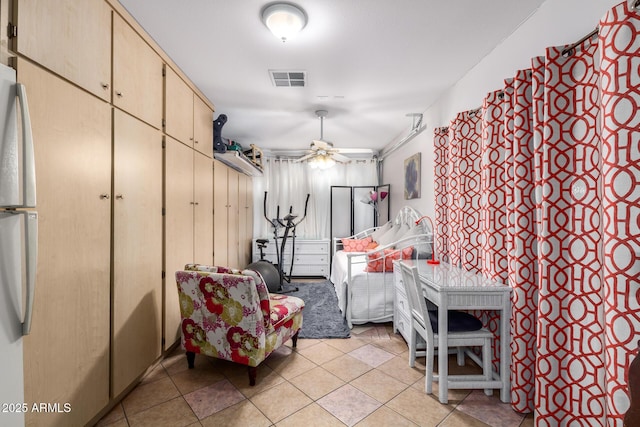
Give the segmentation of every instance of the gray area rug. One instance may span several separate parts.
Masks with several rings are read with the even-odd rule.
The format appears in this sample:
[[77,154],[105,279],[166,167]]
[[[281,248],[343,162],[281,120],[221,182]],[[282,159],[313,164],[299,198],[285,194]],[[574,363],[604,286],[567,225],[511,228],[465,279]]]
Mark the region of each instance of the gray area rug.
[[283,287],[288,291],[298,286],[298,292],[286,292],[286,294],[300,298],[305,301],[305,307],[303,313],[303,325],[298,338],[318,339],[331,338],[350,338],[350,330],[338,306],[338,301],[333,284],[329,280],[322,282],[293,282],[289,284],[285,283]]

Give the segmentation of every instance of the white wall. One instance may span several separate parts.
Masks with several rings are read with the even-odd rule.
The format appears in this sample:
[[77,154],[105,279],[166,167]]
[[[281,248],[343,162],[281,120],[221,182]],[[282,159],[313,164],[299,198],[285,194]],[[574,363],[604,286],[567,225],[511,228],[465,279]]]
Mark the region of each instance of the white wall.
[[[597,27],[600,19],[608,10],[623,0],[601,0],[595,1],[573,0],[546,0],[534,14],[452,87],[444,93],[442,97],[424,112],[424,120],[427,126],[426,130],[383,160],[383,183],[391,183],[391,210],[396,213],[402,206],[409,205],[423,213],[431,216],[435,214],[434,208],[433,161],[433,132],[435,128],[448,125],[457,112],[481,107],[483,99],[488,92],[502,88],[504,79],[513,77],[518,69],[530,68],[530,57],[544,55],[545,47],[564,45],[574,43]],[[418,152],[422,152],[421,199],[404,200],[403,171],[404,159]],[[396,142],[401,139],[406,133],[397,137]]]

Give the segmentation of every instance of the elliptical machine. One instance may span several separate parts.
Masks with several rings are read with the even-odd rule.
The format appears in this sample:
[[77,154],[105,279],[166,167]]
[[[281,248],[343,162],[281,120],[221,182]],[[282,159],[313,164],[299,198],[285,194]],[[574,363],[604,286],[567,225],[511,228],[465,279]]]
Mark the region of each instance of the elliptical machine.
[[[296,227],[306,218],[307,210],[310,194],[307,194],[303,216],[296,222],[297,215],[293,214],[293,206],[290,206],[289,212],[284,218],[280,218],[280,205],[277,206],[277,214],[275,219],[269,219],[267,215],[267,192],[265,191],[263,207],[263,215],[273,228],[277,262],[276,266],[264,258],[264,249],[268,243],[268,239],[258,239],[256,242],[260,251],[260,260],[249,265],[247,268],[257,271],[261,274],[270,292],[277,293],[284,293],[298,291],[297,287],[290,290],[285,290],[283,286],[284,282],[290,283],[295,257],[295,249]],[[290,236],[292,240],[291,251],[291,261],[288,274],[285,273],[285,262],[284,255],[287,242]],[[280,236],[280,229],[284,230]]]

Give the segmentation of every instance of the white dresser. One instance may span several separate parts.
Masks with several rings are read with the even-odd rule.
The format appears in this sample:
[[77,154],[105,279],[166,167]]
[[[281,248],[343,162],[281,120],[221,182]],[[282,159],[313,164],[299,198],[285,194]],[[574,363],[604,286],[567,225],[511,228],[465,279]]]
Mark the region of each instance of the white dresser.
[[[295,239],[295,250],[293,254],[295,258],[293,267],[292,276],[322,276],[329,280],[330,270],[330,240],[326,239],[312,240],[311,239]],[[276,249],[273,238],[269,238],[266,246],[263,250],[265,259],[275,264],[277,262]],[[289,275],[292,257],[292,239],[288,239],[284,253],[284,272]],[[260,260],[260,251],[254,238],[252,250],[252,261],[256,261]],[[279,246],[282,241],[278,241]]]

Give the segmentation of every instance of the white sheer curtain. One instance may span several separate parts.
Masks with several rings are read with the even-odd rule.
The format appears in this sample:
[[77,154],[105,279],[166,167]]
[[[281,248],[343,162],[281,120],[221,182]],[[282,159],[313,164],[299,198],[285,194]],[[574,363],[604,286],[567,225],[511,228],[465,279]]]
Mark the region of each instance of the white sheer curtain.
[[297,237],[313,239],[329,238],[330,232],[330,187],[336,185],[355,186],[378,185],[377,160],[355,160],[348,164],[337,164],[329,169],[323,170],[310,168],[306,162],[296,162],[292,159],[278,159],[268,158],[264,166],[264,177],[254,178],[254,237],[270,237],[273,233],[272,227],[263,216],[264,194],[267,190],[267,215],[271,220],[277,216],[277,206],[280,205],[280,218],[284,217],[292,205],[294,214],[299,215],[298,220],[303,216],[306,195],[310,194],[306,219],[300,223],[296,230]]

